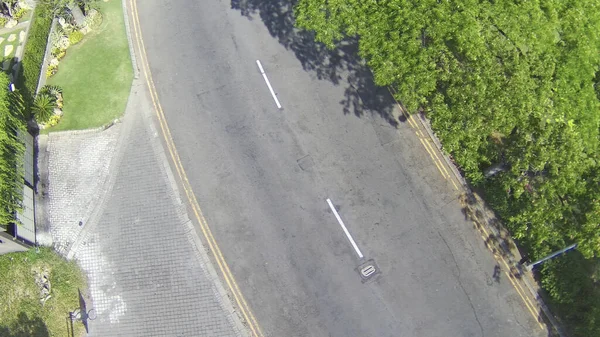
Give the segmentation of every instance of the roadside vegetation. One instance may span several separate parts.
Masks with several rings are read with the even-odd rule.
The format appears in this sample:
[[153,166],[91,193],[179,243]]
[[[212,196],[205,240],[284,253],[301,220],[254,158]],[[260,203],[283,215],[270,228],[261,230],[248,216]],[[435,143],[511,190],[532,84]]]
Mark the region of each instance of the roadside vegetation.
[[16,131],[25,132],[24,108],[22,98],[19,91],[12,92],[8,91],[9,81],[8,75],[2,72],[0,72],[0,92],[0,225],[5,225],[14,222],[15,219],[14,214],[21,209],[22,195],[21,193],[23,181],[23,163],[20,162],[24,151],[24,145],[19,139]]
[[52,56],[46,76],[49,76],[47,83],[53,86],[61,88],[64,99],[60,121],[51,125],[50,131],[85,129],[102,126],[119,117],[124,113],[133,77],[132,69],[121,1],[111,0],[106,2],[93,2],[84,13],[88,21],[85,35],[72,24],[59,25],[57,31],[53,37]]
[[26,116],[31,119],[30,109],[33,104],[34,99],[39,79],[47,41],[52,21],[52,14],[50,9],[45,3],[39,3],[36,7],[33,14],[21,64],[21,70],[16,82],[17,86],[21,91],[23,96],[26,108]]
[[26,252],[0,255],[0,292],[2,296],[2,301],[0,305],[0,336],[12,337],[31,336],[45,337],[56,336],[70,336],[73,331],[73,336],[83,336],[84,326],[76,321],[72,328],[69,319],[69,312],[79,308],[79,291],[84,292],[87,286],[85,277],[75,262],[66,260],[58,255],[50,248],[41,248],[38,253],[33,249]]
[[315,32],[315,39],[333,49],[345,38],[358,38],[359,54],[372,69],[377,86],[390,86],[410,113],[423,112],[431,121],[433,129],[466,178],[475,188],[484,191],[485,197],[530,259],[534,260],[574,243],[578,244],[577,250],[543,265],[538,275],[554,309],[573,336],[600,336],[600,139],[599,135],[600,115],[600,13],[595,0],[535,1],[411,1],[401,0],[386,2],[299,0],[295,8],[297,27]]

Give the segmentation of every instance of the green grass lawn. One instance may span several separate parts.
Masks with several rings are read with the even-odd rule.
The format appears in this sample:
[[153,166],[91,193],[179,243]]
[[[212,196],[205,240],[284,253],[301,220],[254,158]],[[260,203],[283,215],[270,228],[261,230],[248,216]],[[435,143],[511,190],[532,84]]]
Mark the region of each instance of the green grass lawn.
[[[27,252],[0,255],[0,336],[38,336],[42,337],[59,336],[70,336],[70,327],[66,322],[70,312],[79,307],[79,288],[83,293],[87,287],[85,277],[75,262],[68,262],[49,248],[41,248],[38,254],[34,249]],[[50,282],[50,297],[43,306],[39,300],[40,288],[35,282],[35,276],[45,272]],[[84,330],[83,325],[79,322],[74,322],[73,331],[75,336],[81,336]]]
[[103,18],[100,27],[86,35],[80,43],[69,48],[65,57],[59,64],[58,72],[48,80],[47,84],[57,85],[63,88],[64,108],[64,114],[57,126],[43,130],[50,131],[85,129],[101,126],[121,116],[124,112],[132,81],[133,74],[123,16],[121,0],[111,0],[107,2],[98,2],[99,10]]

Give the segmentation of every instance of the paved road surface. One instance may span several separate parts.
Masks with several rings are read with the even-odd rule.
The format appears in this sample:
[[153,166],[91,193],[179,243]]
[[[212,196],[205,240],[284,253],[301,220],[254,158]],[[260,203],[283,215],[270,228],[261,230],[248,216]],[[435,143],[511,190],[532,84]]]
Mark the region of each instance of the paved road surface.
[[[329,53],[314,45],[309,35],[297,34],[291,29],[290,10],[285,1],[242,2],[234,1],[145,0],[138,2],[142,29],[156,86],[185,168],[208,221],[241,288],[267,336],[535,336],[544,334],[504,275],[495,274],[496,263],[462,213],[453,187],[443,179],[407,124],[393,122],[391,98],[385,92],[371,87],[367,71],[353,60],[353,45],[343,47],[344,52]],[[363,284],[355,268],[360,262],[325,199],[330,197],[366,258],[375,260],[382,272],[378,281]],[[260,59],[284,109],[279,111],[254,61]]]

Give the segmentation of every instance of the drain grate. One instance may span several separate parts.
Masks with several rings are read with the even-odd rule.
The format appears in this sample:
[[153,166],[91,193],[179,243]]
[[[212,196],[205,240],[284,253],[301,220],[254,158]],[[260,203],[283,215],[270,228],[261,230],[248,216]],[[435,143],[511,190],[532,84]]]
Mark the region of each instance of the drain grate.
[[364,283],[371,281],[378,277],[381,273],[380,269],[379,268],[373,259],[370,259],[359,266],[357,267],[357,271],[358,271],[362,281]]
[[307,155],[297,160],[297,162],[300,168],[304,171],[310,171],[313,167],[315,163],[310,155]]
[[367,278],[372,275],[376,272],[376,268],[372,265],[369,265],[365,267],[360,271],[362,277],[366,277]]

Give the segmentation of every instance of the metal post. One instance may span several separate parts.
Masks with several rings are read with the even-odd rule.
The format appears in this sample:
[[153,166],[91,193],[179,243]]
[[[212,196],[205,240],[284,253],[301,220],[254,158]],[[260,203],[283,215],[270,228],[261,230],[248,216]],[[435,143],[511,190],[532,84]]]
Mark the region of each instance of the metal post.
[[577,243],[575,243],[561,250],[555,252],[545,257],[530,264],[525,267],[530,271],[537,265],[542,263],[548,260],[564,253],[568,251],[577,247]]

